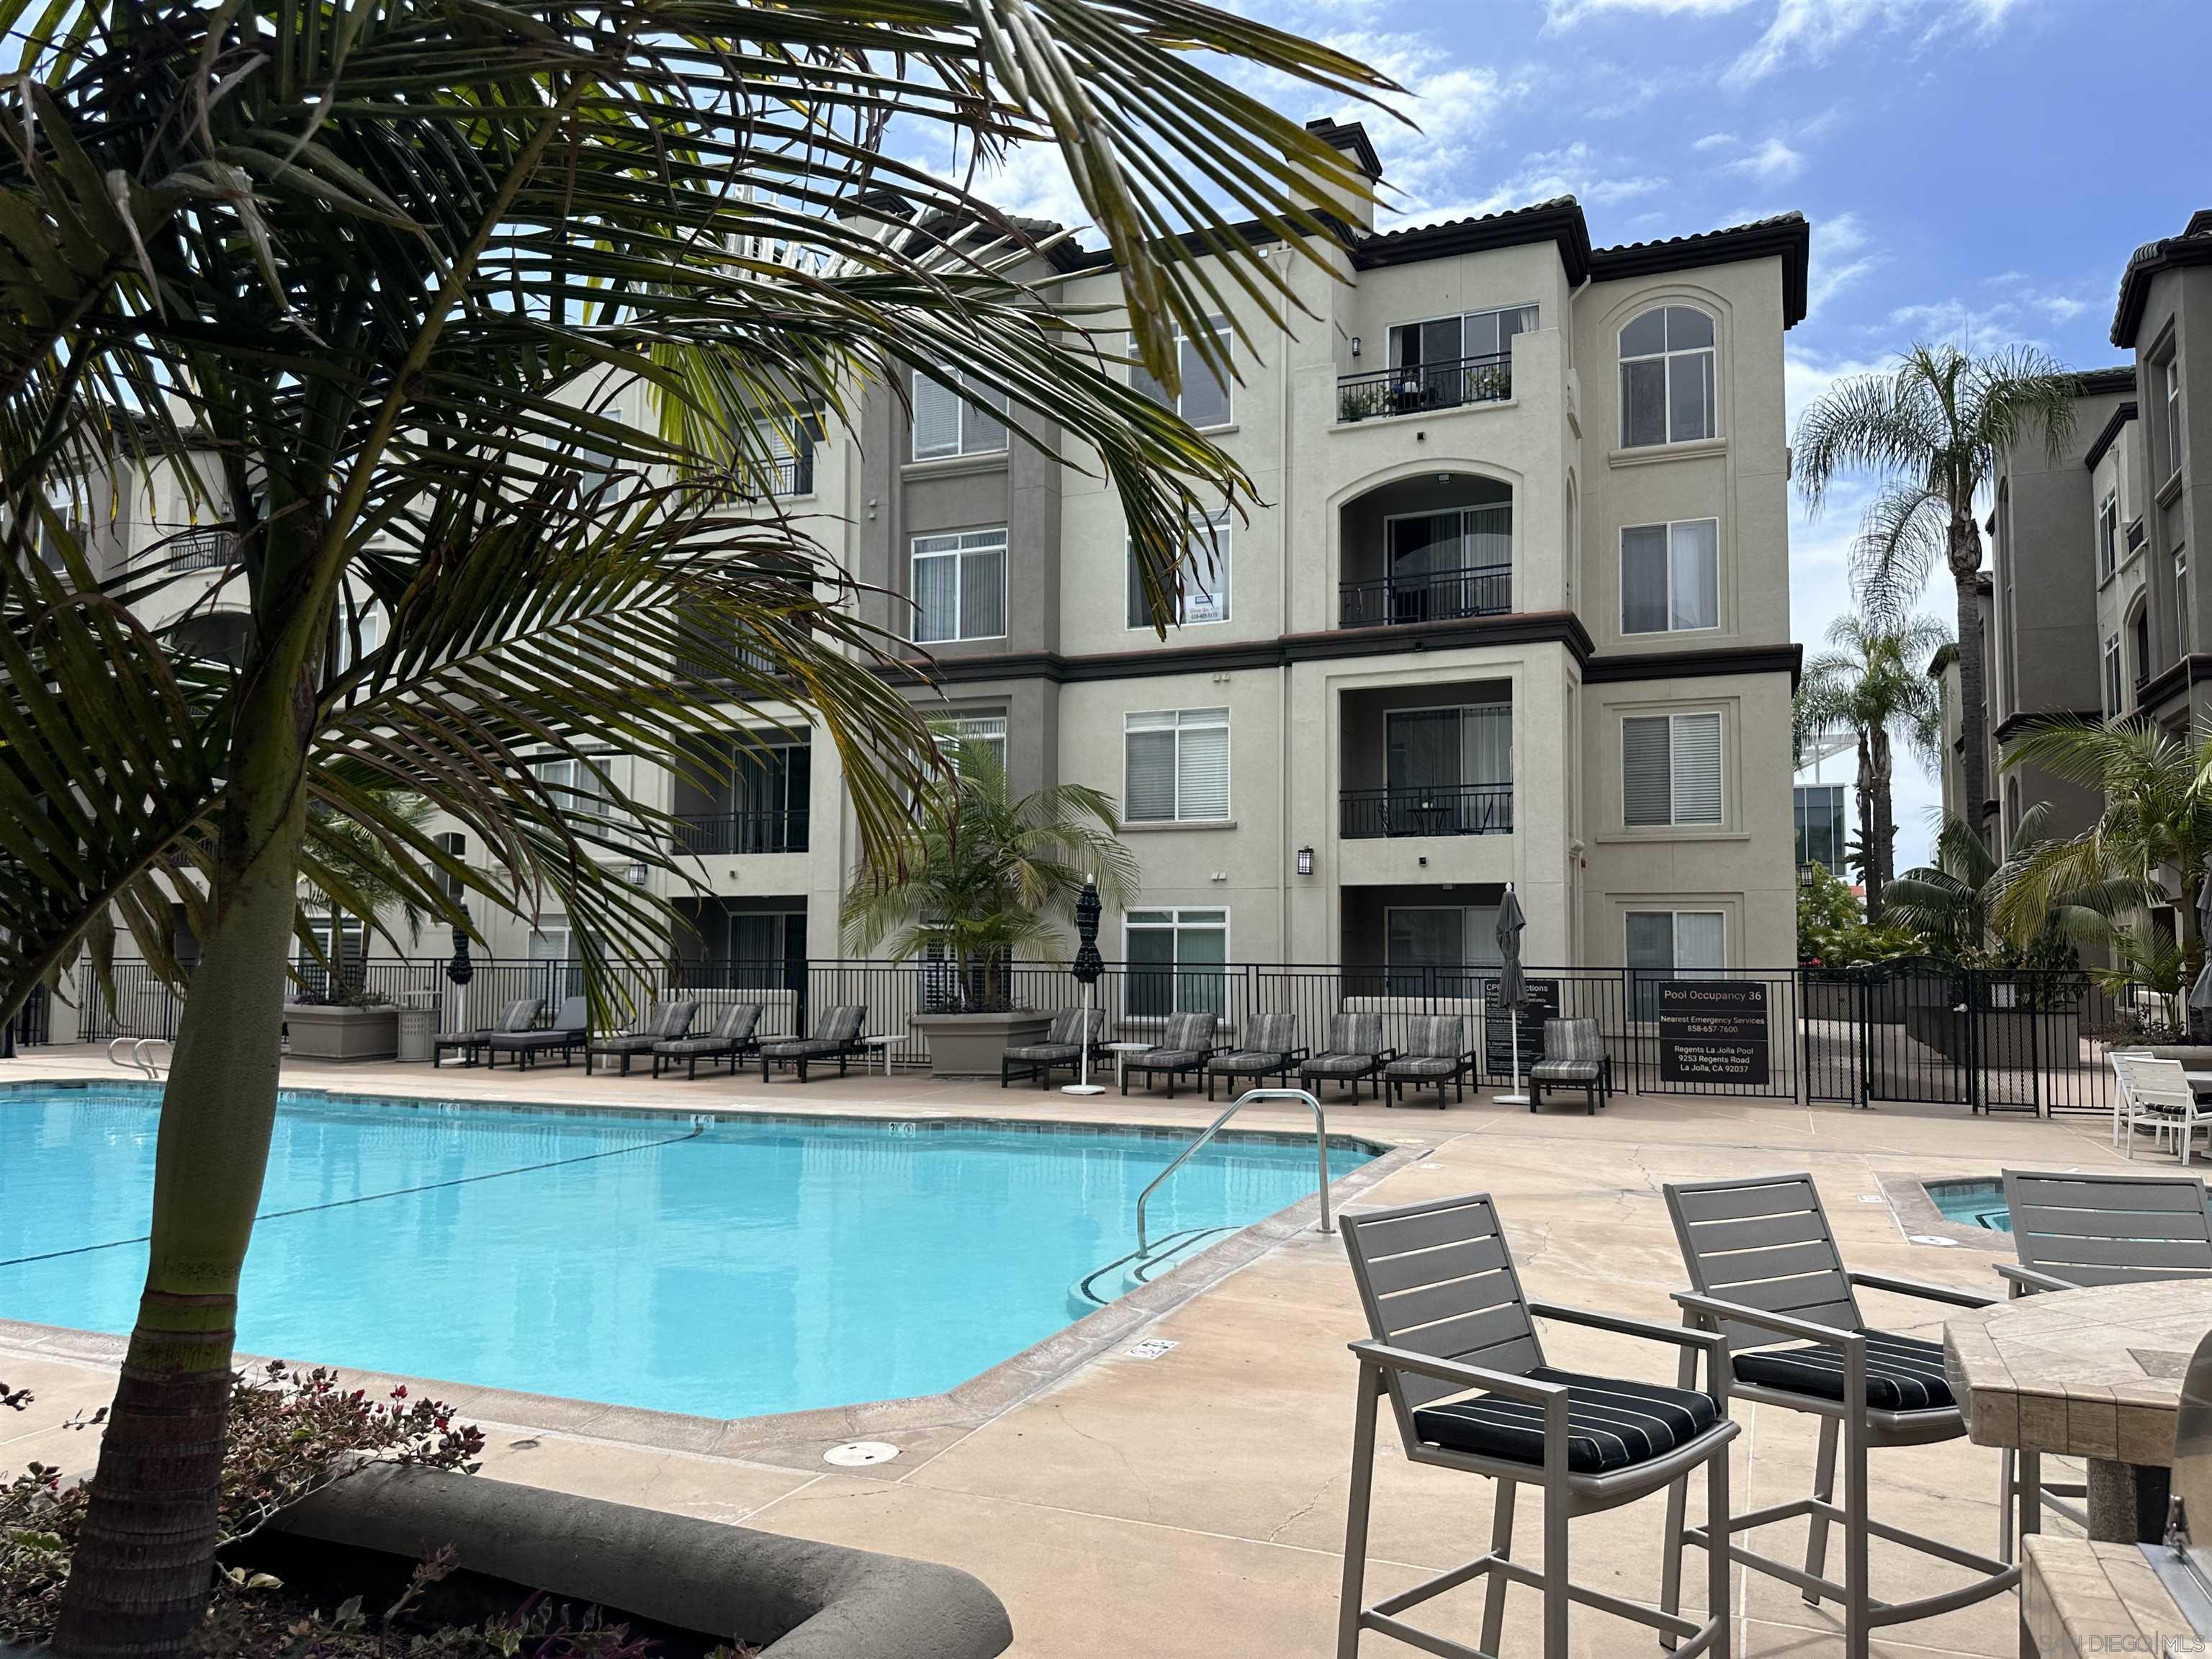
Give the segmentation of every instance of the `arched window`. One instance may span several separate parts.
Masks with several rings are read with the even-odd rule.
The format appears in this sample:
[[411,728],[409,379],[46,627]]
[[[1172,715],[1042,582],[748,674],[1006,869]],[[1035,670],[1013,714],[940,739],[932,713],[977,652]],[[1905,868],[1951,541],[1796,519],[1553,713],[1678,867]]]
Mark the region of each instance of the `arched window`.
[[1621,441],[1623,448],[1708,439],[1717,434],[1715,326],[1711,316],[1689,307],[1670,306],[1650,309],[1627,324],[1620,333]]

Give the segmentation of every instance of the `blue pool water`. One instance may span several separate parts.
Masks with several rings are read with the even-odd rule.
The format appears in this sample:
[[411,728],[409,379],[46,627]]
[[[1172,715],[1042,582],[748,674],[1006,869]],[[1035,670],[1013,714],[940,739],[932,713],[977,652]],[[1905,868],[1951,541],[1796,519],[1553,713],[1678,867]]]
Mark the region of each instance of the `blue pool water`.
[[1925,1182],[1924,1188],[1942,1215],[1948,1219],[1966,1225],[1974,1225],[1997,1231],[2011,1232],[2011,1224],[2002,1182],[1959,1180]]
[[[1069,1286],[1132,1248],[1134,1200],[1190,1137],[792,1119],[714,1122],[693,1139],[690,1121],[286,1096],[281,1100],[261,1209],[242,1284],[240,1346],[247,1352],[720,1418],[945,1391],[1072,1322]],[[155,1143],[155,1095],[130,1085],[0,1091],[0,1317],[117,1333],[129,1329],[146,1261],[146,1231]],[[1149,1217],[1155,1233],[1246,1225],[1311,1193],[1316,1181],[1311,1145],[1218,1140],[1161,1188]],[[1332,1147],[1333,1176],[1367,1161],[1363,1153]]]

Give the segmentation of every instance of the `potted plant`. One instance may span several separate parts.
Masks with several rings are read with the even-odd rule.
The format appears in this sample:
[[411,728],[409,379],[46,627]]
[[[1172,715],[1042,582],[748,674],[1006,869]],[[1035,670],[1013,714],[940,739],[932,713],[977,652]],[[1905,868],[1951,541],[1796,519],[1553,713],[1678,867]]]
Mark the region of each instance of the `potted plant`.
[[911,1017],[910,1024],[929,1044],[933,1075],[998,1078],[1006,1046],[1042,1040],[1050,1012],[1017,1006],[1009,968],[1023,952],[1054,955],[1088,876],[1108,908],[1125,905],[1137,892],[1137,860],[1115,836],[1116,808],[1111,797],[1085,786],[1057,785],[1012,799],[996,746],[963,740],[948,746],[941,780],[916,802],[910,830],[879,856],[865,857],[856,868],[840,913],[847,950],[860,955],[886,947],[893,961],[942,960],[948,971],[931,982],[933,1006]]

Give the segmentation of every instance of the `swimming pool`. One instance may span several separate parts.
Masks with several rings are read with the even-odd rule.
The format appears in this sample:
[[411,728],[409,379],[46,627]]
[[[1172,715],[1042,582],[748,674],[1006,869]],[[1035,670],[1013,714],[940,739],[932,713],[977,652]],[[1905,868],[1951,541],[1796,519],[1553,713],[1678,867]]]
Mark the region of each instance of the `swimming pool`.
[[1962,1224],[2008,1233],[2012,1231],[2002,1181],[1950,1180],[1923,1182],[1925,1190],[1944,1218]]
[[[1069,1287],[1133,1247],[1136,1196],[1191,1136],[931,1121],[629,1116],[286,1093],[280,1100],[267,1178],[241,1292],[240,1344],[246,1352],[717,1418],[825,1407],[945,1391],[1049,1335],[1079,1316]],[[0,1318],[110,1332],[127,1331],[143,1275],[158,1098],[150,1088],[118,1085],[0,1089]],[[1151,1227],[1203,1240],[1267,1216],[1314,1190],[1312,1145],[1224,1138],[1187,1164],[1152,1200]],[[1333,1176],[1372,1156],[1339,1141],[1330,1149]]]

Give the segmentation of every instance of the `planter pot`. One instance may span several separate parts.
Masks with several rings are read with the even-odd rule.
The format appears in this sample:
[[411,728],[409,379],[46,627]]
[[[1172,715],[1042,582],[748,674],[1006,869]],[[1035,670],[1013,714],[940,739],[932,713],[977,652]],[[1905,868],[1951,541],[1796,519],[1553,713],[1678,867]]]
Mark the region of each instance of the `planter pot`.
[[427,1551],[452,1547],[459,1572],[434,1589],[454,1598],[432,1610],[457,1621],[514,1607],[532,1593],[605,1608],[610,1620],[665,1638],[672,1653],[703,1652],[732,1638],[761,1650],[761,1659],[992,1659],[1012,1643],[1006,1608],[984,1584],[957,1569],[443,1471],[382,1466],[325,1489],[281,1516],[239,1554],[313,1595],[344,1583],[400,1583]]
[[295,1005],[286,1009],[285,1019],[292,1058],[344,1061],[362,1061],[394,1059],[398,1052],[398,1009],[390,1006],[361,1007]]
[[1005,1048],[1042,1042],[1052,1023],[1049,1013],[1030,1012],[916,1014],[909,1017],[909,1027],[929,1044],[932,1074],[939,1077],[998,1079],[1001,1077]]

